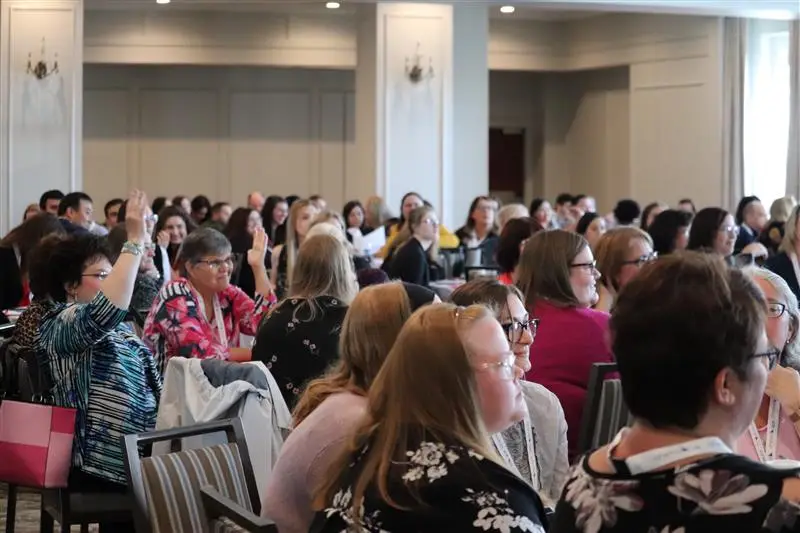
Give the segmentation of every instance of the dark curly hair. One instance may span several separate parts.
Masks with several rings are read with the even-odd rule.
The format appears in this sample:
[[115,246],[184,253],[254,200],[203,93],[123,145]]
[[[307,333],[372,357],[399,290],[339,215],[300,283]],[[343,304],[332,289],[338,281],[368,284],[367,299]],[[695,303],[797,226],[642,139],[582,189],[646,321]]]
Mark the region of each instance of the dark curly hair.
[[32,252],[29,270],[30,287],[35,299],[49,298],[57,302],[66,302],[67,298],[66,286],[80,284],[85,266],[103,258],[110,260],[111,252],[106,238],[88,233],[65,236],[53,235],[45,238]]

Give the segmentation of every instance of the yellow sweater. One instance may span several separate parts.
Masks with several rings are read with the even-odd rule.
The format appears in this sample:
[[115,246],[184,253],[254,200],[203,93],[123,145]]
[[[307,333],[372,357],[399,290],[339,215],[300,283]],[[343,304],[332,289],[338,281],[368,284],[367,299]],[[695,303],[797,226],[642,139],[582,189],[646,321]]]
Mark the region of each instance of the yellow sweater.
[[[456,248],[460,245],[460,241],[458,237],[447,229],[444,225],[439,225],[439,249],[452,249]],[[380,249],[376,255],[376,257],[384,259],[387,255],[393,241],[399,232],[399,225],[396,224],[391,227],[389,235],[384,246]]]

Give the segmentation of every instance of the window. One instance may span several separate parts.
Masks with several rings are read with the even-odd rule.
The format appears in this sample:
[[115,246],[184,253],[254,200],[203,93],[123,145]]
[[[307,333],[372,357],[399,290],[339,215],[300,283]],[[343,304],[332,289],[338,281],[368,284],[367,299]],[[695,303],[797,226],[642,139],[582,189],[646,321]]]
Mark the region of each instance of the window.
[[776,199],[786,195],[790,99],[789,21],[750,20],[749,25],[745,79],[744,106],[744,194],[758,196],[767,207]]

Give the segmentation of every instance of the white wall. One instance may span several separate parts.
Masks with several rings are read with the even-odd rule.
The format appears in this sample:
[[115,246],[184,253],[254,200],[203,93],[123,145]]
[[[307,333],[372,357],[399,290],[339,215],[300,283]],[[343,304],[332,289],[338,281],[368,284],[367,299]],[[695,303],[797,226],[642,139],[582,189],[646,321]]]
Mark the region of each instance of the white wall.
[[[87,67],[87,106],[93,106],[88,97],[114,109],[128,108],[127,122],[103,125],[97,111],[86,110],[87,127],[94,124],[99,131],[112,126],[133,132],[124,147],[87,132],[86,168],[87,191],[109,165],[124,169],[129,183],[149,181],[166,192],[183,188],[174,178],[178,170],[193,173],[194,190],[206,189],[217,197],[239,197],[257,184],[265,190],[277,184],[278,191],[303,193],[324,187],[323,194],[339,198],[343,176],[354,168],[345,139],[352,139],[354,95],[351,71],[355,64],[357,27],[353,18],[230,13],[105,11],[86,14],[85,61],[98,62],[215,65],[293,65],[334,68],[341,72],[257,69],[245,76],[246,69],[223,69],[226,74],[207,79],[173,67],[165,74],[151,68],[102,81],[104,68]],[[494,70],[490,83],[490,125],[526,128],[527,148],[526,200],[535,195],[551,196],[566,190],[595,194],[604,209],[624,195],[645,202],[691,196],[702,206],[722,202],[721,19],[706,17],[613,14],[572,21],[550,22],[507,19],[490,21],[489,67]],[[629,84],[585,89],[579,77],[572,81],[510,70],[568,72],[629,65]],[[175,109],[169,151],[164,155],[147,138],[156,138],[162,125],[137,117],[157,114],[172,98],[206,109],[199,115]],[[250,121],[251,112],[240,111],[247,102],[267,104],[258,121]],[[180,122],[192,132],[203,131],[202,138],[180,140]],[[284,143],[281,116],[289,118],[290,142]],[[190,145],[209,149],[200,156],[184,157]],[[131,76],[140,77],[138,91],[129,87]],[[176,158],[175,163],[157,163],[161,157]],[[297,182],[285,185],[287,173]],[[281,153],[277,162],[267,153]]]
[[130,187],[141,187],[151,195],[206,194],[211,198],[243,203],[248,192],[255,189],[277,194],[324,194],[335,206],[344,203],[344,178],[350,168],[354,129],[353,73],[345,71],[264,68],[87,66],[85,70],[84,133],[84,187],[98,204],[115,196],[123,196]]

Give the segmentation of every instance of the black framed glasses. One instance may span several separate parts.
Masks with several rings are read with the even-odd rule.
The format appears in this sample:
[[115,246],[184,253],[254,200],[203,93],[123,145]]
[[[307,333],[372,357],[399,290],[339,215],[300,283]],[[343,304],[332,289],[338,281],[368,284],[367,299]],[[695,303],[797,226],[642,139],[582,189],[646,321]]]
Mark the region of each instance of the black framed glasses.
[[781,354],[780,350],[774,349],[775,348],[763,352],[754,354],[752,358],[766,358],[767,362],[767,367],[770,371],[775,368]]
[[647,263],[654,261],[658,258],[658,252],[651,252],[653,253],[643,255],[633,260],[627,261],[622,262],[623,265],[635,265],[638,267],[640,267]]
[[532,340],[534,339],[538,330],[540,319],[536,318],[532,318],[524,321],[520,321],[513,319],[509,322],[500,324],[510,343],[516,343],[520,342],[526,330],[530,332]]
[[785,313],[786,309],[786,305],[778,302],[769,302],[767,305],[767,316],[770,318],[779,318]]
[[581,263],[577,263],[569,264],[570,268],[581,268],[589,271],[593,271],[596,270],[597,262],[598,261],[594,260],[590,262]]

